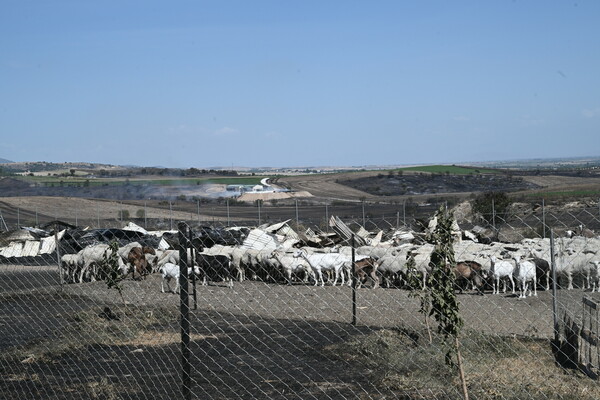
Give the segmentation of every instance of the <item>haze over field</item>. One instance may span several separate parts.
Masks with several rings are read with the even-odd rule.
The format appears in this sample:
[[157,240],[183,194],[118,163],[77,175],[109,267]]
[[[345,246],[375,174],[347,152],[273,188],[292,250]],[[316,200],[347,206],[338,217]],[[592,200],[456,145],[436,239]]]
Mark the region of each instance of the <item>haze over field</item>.
[[425,163],[452,163],[539,158],[597,156],[600,148],[600,46],[599,1],[558,2],[532,1],[474,2],[329,2],[229,1],[211,2],[109,1],[98,3],[59,0],[52,3],[9,0],[3,3],[0,24],[0,156],[16,161],[84,161],[107,164],[174,167],[403,165]]

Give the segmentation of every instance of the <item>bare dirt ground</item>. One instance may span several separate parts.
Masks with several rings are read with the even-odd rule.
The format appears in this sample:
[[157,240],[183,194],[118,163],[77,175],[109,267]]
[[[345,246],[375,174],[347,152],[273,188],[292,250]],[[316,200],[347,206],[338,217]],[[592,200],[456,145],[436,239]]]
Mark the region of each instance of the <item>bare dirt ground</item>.
[[355,172],[329,174],[302,175],[300,176],[287,176],[276,179],[274,183],[296,190],[307,191],[316,197],[334,200],[357,201],[376,201],[378,197],[369,194],[361,190],[354,189],[336,182],[338,180],[342,180],[365,177],[374,176],[377,174],[371,171]]
[[[246,281],[231,289],[221,284],[197,287],[197,309],[190,311],[193,397],[225,399],[250,398],[286,399],[329,398],[424,398],[433,399],[458,398],[457,386],[443,365],[441,348],[427,345],[424,318],[418,311],[419,302],[406,291],[397,289],[360,289],[357,294],[357,325],[352,324],[352,290],[348,287],[285,285]],[[18,397],[25,393],[34,398],[65,399],[178,398],[180,373],[179,295],[160,292],[160,276],[153,275],[142,281],[127,280],[123,284],[123,299],[103,282],[65,285],[61,288],[55,267],[0,266],[0,397]],[[540,292],[538,296],[520,300],[512,295],[459,295],[461,313],[465,320],[463,346],[472,381],[472,390],[480,394],[476,398],[512,398],[502,389],[501,382],[538,383],[532,375],[524,382],[521,368],[535,368],[545,374],[541,383],[548,389],[575,379],[569,390],[584,392],[578,398],[597,399],[597,383],[582,376],[567,373],[555,367],[549,340],[553,336],[550,292]],[[600,300],[600,294],[560,290],[559,301],[565,307],[580,311],[582,295]],[[518,398],[570,398],[552,395],[534,386],[519,386]],[[419,375],[427,364],[438,369],[438,374]],[[102,311],[109,306],[113,320]],[[483,376],[496,376],[491,383]],[[493,359],[496,364],[481,364]]]
[[534,176],[523,176],[524,179],[536,185],[549,189],[555,189],[563,187],[565,188],[582,187],[593,187],[598,188],[600,185],[600,177],[578,177],[554,175],[546,175],[538,176],[532,175]]
[[0,208],[3,212],[5,220],[16,223],[17,214],[22,226],[34,226],[36,221],[42,221],[57,220],[69,222],[75,225],[91,224],[97,226],[97,220],[101,220],[101,226],[108,227],[118,226],[121,221],[123,212],[127,214],[126,220],[136,219],[143,222],[143,216],[140,212],[145,212],[145,218],[152,220],[199,220],[197,219],[223,221],[227,218],[201,213],[199,215],[195,206],[188,211],[181,211],[174,207],[169,208],[168,202],[162,204],[158,201],[118,201],[103,199],[91,199],[75,197],[29,196],[20,196],[16,197],[0,197]]
[[259,192],[255,193],[249,192],[243,194],[237,198],[238,201],[247,202],[253,202],[257,200],[261,200],[266,202],[270,201],[277,200],[295,199],[300,198],[300,199],[313,197],[311,196],[313,195],[306,191],[300,191],[296,192],[267,192],[263,193]]

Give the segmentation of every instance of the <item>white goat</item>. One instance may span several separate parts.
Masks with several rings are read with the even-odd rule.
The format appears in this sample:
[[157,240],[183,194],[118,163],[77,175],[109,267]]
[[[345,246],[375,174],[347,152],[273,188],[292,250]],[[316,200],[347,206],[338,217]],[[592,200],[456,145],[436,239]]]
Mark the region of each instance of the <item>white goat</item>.
[[168,250],[161,251],[157,253],[158,260],[156,262],[156,267],[158,272],[166,263],[179,264],[179,250],[172,250],[170,249]]
[[272,251],[271,258],[277,261],[284,275],[288,285],[292,285],[292,275],[299,273],[304,273],[305,275],[304,279],[307,280],[311,275],[314,279],[314,275],[308,261],[302,258],[294,257],[294,254],[285,253],[281,251]]
[[351,263],[351,259],[341,254],[331,253],[318,254],[316,253],[308,255],[306,249],[300,249],[294,253],[294,257],[302,257],[308,262],[315,275],[315,287],[319,280],[324,287],[323,271],[332,270],[335,274],[335,278],[333,284],[334,287],[341,275],[341,284],[343,285],[345,281],[344,272],[344,268],[348,268]]
[[[96,276],[98,272],[98,268],[104,260],[110,256],[111,252],[109,245],[105,244],[96,244],[98,245],[89,246],[77,253],[81,269],[79,273],[79,282],[83,282],[86,275],[91,282],[96,281]],[[122,257],[118,257],[119,269],[123,275],[127,273],[127,267],[121,258]]]
[[[179,285],[180,269],[179,265],[168,262],[160,267],[160,272],[162,276],[161,287],[161,292],[165,293],[164,287],[164,283],[166,282],[168,291],[171,291],[169,283],[171,279],[175,279],[176,284],[175,288],[174,293],[179,293]],[[199,275],[200,271],[199,267],[194,266],[194,268],[188,267],[188,276],[191,276],[192,273]]]
[[[524,260],[520,257],[514,257],[515,265],[514,275],[519,285],[519,289],[520,293],[519,298],[526,298],[527,296],[528,283],[532,281],[533,291],[533,295],[537,297],[536,265],[530,261]],[[530,292],[531,295],[531,289]]]
[[407,264],[406,255],[396,256],[391,255],[387,255],[382,257],[377,260],[377,273],[382,276],[383,280],[385,283],[386,287],[390,288],[390,281],[395,278],[402,279],[402,275],[406,275],[407,271],[406,262]]
[[596,289],[600,294],[600,261],[596,260],[590,261],[590,263],[592,265],[591,269],[593,278],[592,281],[592,291],[593,293]]
[[425,289],[427,280],[427,276],[432,270],[430,263],[431,259],[431,253],[434,246],[426,245],[422,246],[425,250],[425,252],[421,252],[424,250],[421,248],[414,252],[410,252],[414,260],[414,267],[412,267],[412,272],[415,272],[422,277],[422,289]]
[[[510,280],[512,288],[512,293],[515,294],[515,286],[513,278],[513,274],[515,267],[513,263],[509,261],[503,260],[497,260],[495,256],[491,255],[489,257],[491,264],[490,273],[493,280],[493,294],[499,294],[500,286],[500,279],[504,278],[508,278]],[[503,293],[507,292],[506,291],[506,281],[504,281]]]

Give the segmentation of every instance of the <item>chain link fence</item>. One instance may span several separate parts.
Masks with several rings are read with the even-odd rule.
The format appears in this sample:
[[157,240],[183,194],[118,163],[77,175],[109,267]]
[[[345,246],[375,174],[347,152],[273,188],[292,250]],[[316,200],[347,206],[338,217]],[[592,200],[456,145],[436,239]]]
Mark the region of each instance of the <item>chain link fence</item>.
[[454,261],[447,266],[462,323],[456,343],[448,340],[430,308],[440,289],[431,260],[435,223],[430,221],[441,204],[398,204],[383,211],[364,205],[318,207],[295,204],[283,210],[255,205],[244,212],[227,207],[218,219],[207,219],[191,211],[173,209],[173,220],[161,213],[159,224],[120,225],[117,220],[87,230],[59,223],[51,218],[43,228],[12,229],[10,219],[0,241],[0,397],[131,399],[179,398],[384,399],[450,399],[468,397],[479,399],[600,399],[597,312],[600,272],[599,210],[596,202],[577,208],[541,204],[537,206],[471,218],[459,206],[453,211],[461,226],[452,227]]

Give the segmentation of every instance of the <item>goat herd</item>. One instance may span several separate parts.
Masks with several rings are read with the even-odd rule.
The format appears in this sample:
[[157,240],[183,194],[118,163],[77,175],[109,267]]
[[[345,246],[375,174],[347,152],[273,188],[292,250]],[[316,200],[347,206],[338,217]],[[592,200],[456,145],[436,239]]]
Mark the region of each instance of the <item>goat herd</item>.
[[[387,288],[424,288],[428,283],[428,275],[431,271],[430,258],[434,245],[426,243],[421,244],[409,243],[393,244],[387,243],[377,246],[361,246],[354,249],[354,269],[352,247],[338,245],[326,248],[296,247],[285,241],[259,249],[246,243],[239,245],[214,244],[199,251],[187,250],[188,275],[195,274],[202,284],[226,282],[229,287],[235,281],[242,282],[247,279],[258,280],[269,283],[326,285],[350,284],[355,276],[358,284],[376,288],[381,284]],[[519,298],[537,294],[537,288],[541,285],[548,291],[551,281],[551,259],[554,258],[555,272],[560,286],[572,290],[574,277],[582,276],[582,288],[600,291],[600,238],[571,237],[556,239],[553,258],[549,239],[524,239],[518,243],[498,243],[484,244],[466,240],[454,243],[456,264],[453,268],[458,290],[474,290],[481,293],[488,289],[494,294],[507,290],[507,282],[512,292],[519,291]],[[118,248],[116,257],[120,274],[141,278],[152,273],[162,274],[161,291],[170,290],[169,280],[175,279],[177,292],[179,272],[179,251],[171,249],[160,250],[133,242]],[[106,279],[105,264],[112,252],[109,244],[95,244],[84,248],[77,253],[63,255],[61,264],[64,280],[70,284]]]

